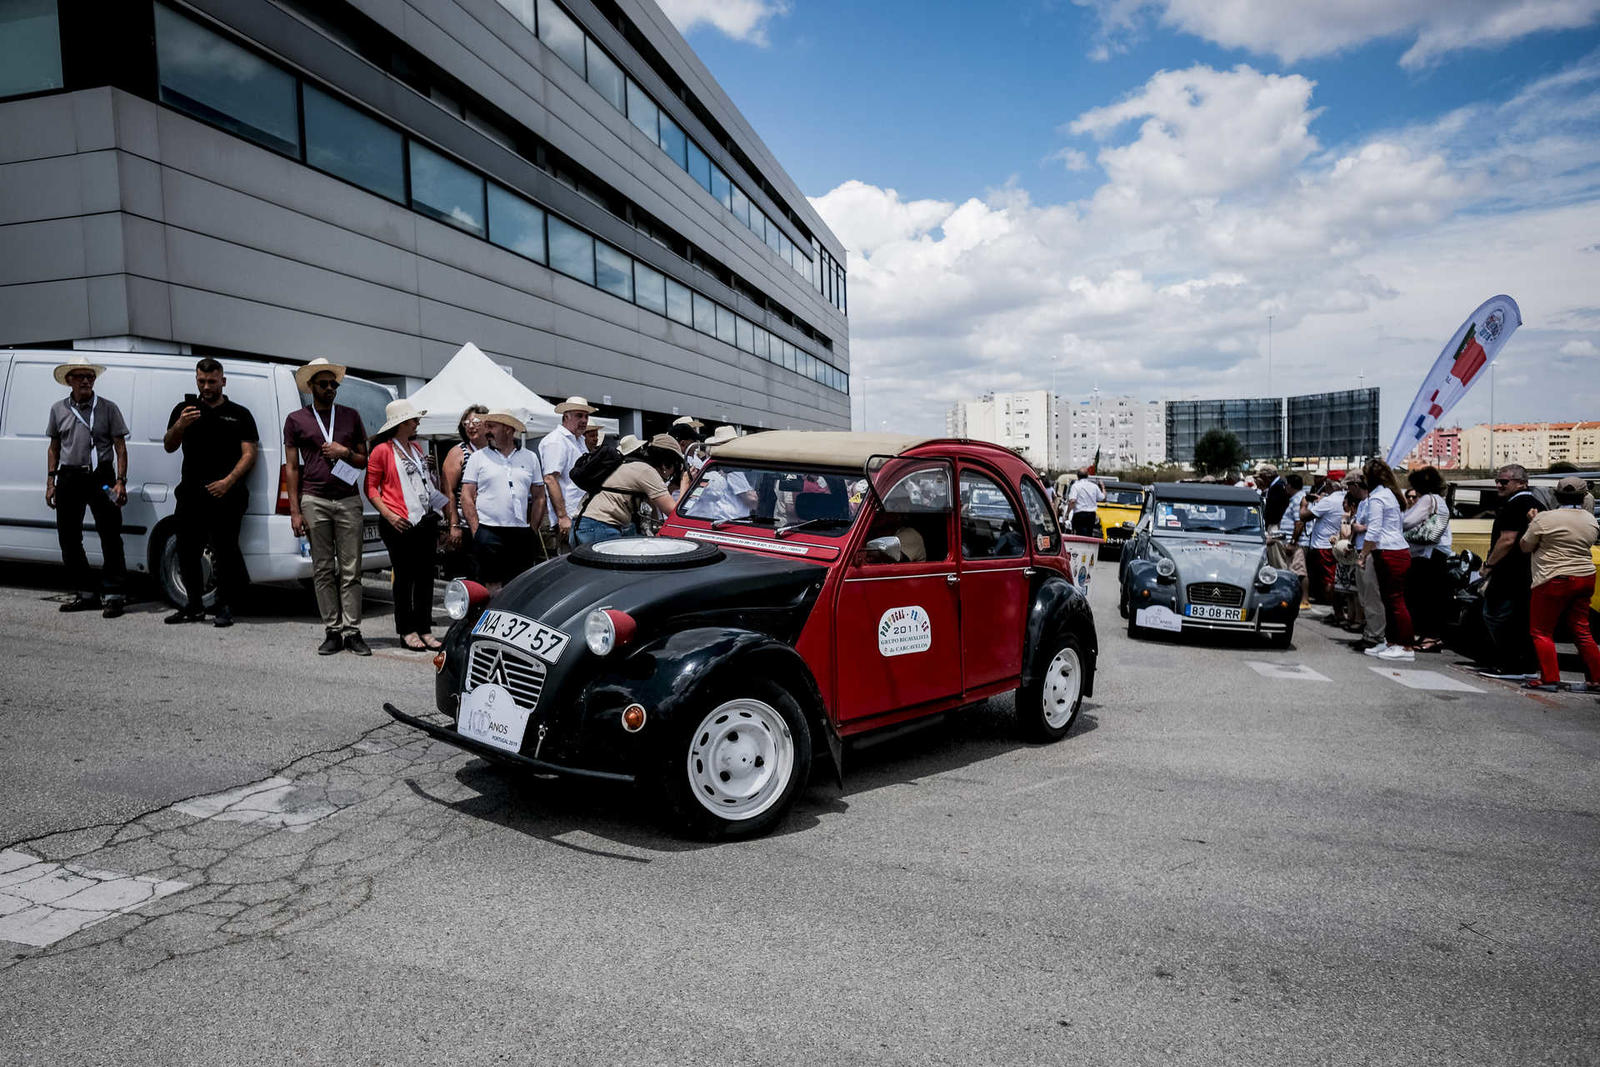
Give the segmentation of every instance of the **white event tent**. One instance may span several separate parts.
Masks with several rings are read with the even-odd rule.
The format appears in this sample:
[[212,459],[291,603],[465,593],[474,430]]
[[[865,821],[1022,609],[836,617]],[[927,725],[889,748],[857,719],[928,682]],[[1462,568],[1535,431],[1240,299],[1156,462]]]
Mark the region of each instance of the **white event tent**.
[[[465,343],[437,375],[407,398],[416,407],[427,411],[420,424],[418,433],[423,436],[455,438],[461,412],[472,404],[483,404],[492,409],[508,410],[526,425],[529,436],[541,436],[560,425],[560,419],[552,404],[522,384],[510,373],[495,363],[472,342]],[[617,420],[592,416],[590,424],[600,426],[606,434],[617,433]]]

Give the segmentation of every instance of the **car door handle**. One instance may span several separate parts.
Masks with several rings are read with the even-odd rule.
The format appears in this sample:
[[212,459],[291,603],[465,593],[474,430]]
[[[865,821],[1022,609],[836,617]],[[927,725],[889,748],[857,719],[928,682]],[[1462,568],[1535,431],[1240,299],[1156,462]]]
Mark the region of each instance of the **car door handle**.
[[1025,577],[1033,577],[1037,572],[1036,568],[1030,566],[1024,568],[1022,572]]
[[946,581],[948,585],[953,586],[957,585],[960,580],[959,575],[952,573],[946,575]]

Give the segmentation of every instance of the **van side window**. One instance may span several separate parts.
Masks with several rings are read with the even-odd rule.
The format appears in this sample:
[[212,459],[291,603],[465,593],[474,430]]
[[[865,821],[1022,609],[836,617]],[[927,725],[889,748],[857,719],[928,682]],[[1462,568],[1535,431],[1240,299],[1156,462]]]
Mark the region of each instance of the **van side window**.
[[[16,357],[7,394],[3,432],[9,436],[47,440],[48,411],[51,405],[69,395],[71,389],[54,381],[53,371],[60,359],[51,357],[46,363],[24,360],[20,351]],[[130,370],[112,367],[95,382],[95,394],[116,403],[130,429],[130,439],[138,439],[139,428],[133,404],[134,374]],[[85,352],[86,356],[93,360],[95,353]]]

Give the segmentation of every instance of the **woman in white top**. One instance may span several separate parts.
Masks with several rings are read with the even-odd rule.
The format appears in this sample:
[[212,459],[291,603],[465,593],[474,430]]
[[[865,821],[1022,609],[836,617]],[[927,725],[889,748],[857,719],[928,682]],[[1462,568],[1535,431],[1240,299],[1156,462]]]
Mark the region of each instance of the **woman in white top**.
[[1443,494],[1444,480],[1436,467],[1426,466],[1410,472],[1408,480],[1417,498],[1402,516],[1402,526],[1412,558],[1406,581],[1406,599],[1419,639],[1417,651],[1437,652],[1442,650],[1449,594],[1449,583],[1445,574],[1445,566],[1451,554],[1450,508]]
[[1403,534],[1400,491],[1392,471],[1386,462],[1376,458],[1369,461],[1363,470],[1363,479],[1368,487],[1369,501],[1367,528],[1359,566],[1375,567],[1385,606],[1387,648],[1372,653],[1382,660],[1414,660],[1415,633],[1404,593],[1406,575],[1411,565],[1411,553]]

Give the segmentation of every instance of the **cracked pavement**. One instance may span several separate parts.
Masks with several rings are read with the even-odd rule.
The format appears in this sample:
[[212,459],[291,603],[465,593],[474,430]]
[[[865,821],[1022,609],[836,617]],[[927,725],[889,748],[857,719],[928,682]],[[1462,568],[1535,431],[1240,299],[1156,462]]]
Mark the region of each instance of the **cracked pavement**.
[[[389,721],[380,704],[431,708],[431,667],[377,639],[372,660],[313,655],[321,629],[291,594],[227,631],[162,627],[157,607],[137,604],[123,621],[60,615],[27,576],[0,587],[0,632],[13,658],[0,704],[0,1063],[8,1064],[668,1063],[700,1058],[735,1063],[1119,1063],[1352,1062],[1593,1063],[1600,1044],[1600,778],[1600,702],[1536,701],[1501,687],[1475,692],[1417,692],[1380,677],[1311,624],[1287,654],[1242,644],[1130,643],[1116,626],[1112,582],[1094,586],[1105,673],[1073,736],[1053,747],[1018,744],[1003,700],[847,755],[844,790],[819,774],[779,833],[759,841],[707,847],[662,833],[638,794],[624,788],[519,778]],[[373,588],[368,638],[387,638],[388,619]]]

